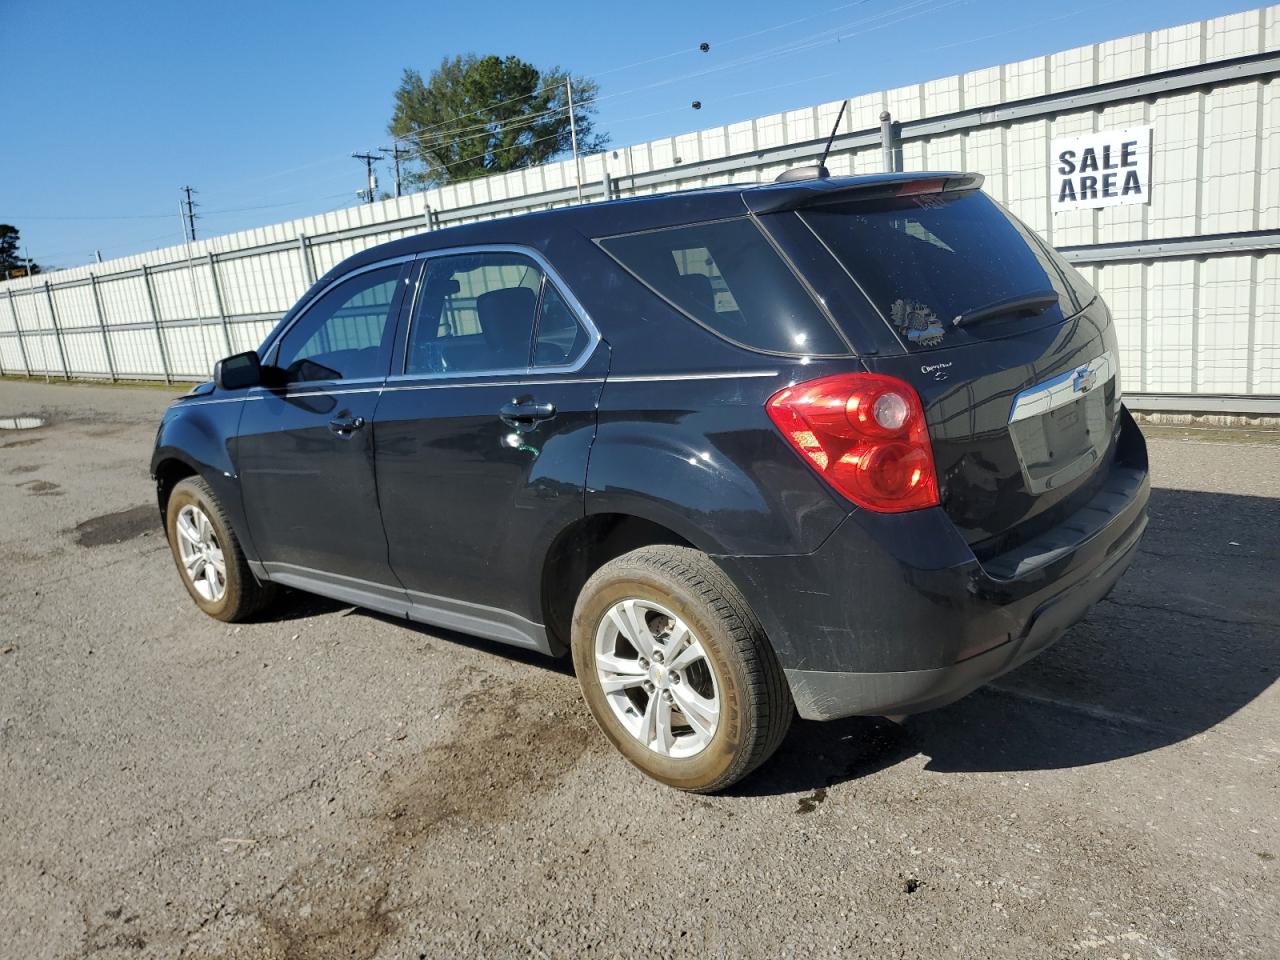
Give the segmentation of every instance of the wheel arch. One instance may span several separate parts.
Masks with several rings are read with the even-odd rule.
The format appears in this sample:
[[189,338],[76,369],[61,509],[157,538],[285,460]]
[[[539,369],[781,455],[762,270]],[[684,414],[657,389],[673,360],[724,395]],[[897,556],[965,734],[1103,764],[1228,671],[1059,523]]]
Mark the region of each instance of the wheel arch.
[[175,452],[171,452],[154,463],[152,471],[156,487],[157,502],[162,521],[165,519],[169,500],[173,490],[180,482],[190,477],[202,475],[197,466],[184,456]]
[[554,540],[544,556],[539,584],[541,610],[553,649],[568,650],[570,627],[575,603],[582,587],[593,573],[610,560],[641,547],[666,544],[700,549],[698,545],[671,527],[649,518],[627,513],[595,513],[581,517],[563,530]]

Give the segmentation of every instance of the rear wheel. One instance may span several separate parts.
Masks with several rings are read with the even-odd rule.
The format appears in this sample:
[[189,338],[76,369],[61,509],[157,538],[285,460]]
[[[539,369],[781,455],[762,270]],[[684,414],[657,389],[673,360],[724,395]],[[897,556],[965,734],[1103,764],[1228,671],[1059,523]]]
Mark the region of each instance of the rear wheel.
[[273,585],[260,583],[250,571],[241,546],[232,529],[219,502],[206,482],[201,477],[190,477],[177,484],[171,492],[166,511],[166,530],[174,559],[185,587],[200,609],[214,618],[230,623],[245,620],[262,610],[276,594]]
[[732,785],[767,760],[784,738],[794,711],[783,673],[760,625],[735,587],[705,554],[686,547],[656,546],[637,549],[604,565],[587,581],[576,604],[572,633],[574,666],[586,700],[600,728],[631,763],[661,782],[690,792],[712,792]]

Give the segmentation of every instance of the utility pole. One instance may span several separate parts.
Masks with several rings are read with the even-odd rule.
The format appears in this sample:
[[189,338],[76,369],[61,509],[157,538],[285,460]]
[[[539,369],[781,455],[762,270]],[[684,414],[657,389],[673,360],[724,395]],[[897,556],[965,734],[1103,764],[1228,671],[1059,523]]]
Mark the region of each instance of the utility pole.
[[407,149],[402,150],[398,142],[390,148],[380,148],[379,152],[385,155],[390,154],[394,165],[395,185],[395,195],[397,198],[401,197],[402,193],[401,159],[406,158],[411,155],[411,151]]
[[[29,249],[24,245],[24,251],[26,263],[26,275],[29,281],[29,291],[28,296],[34,295],[35,285],[32,259],[29,254]],[[49,364],[45,351],[45,338],[42,334],[39,341],[41,360],[45,373],[46,383],[50,382]],[[37,328],[37,332],[43,334],[44,331]],[[56,317],[54,323],[56,332]]]
[[193,200],[193,194],[197,192],[193,187],[189,186],[178,188],[185,193],[185,215],[189,228],[188,232],[191,241],[195,241],[196,237],[195,223],[196,217],[193,209],[198,205]]
[[353,153],[352,157],[365,163],[366,167],[368,184],[367,191],[360,192],[364,197],[366,203],[370,204],[374,203],[377,184],[377,180],[373,168],[373,163],[380,159],[377,155],[369,154]]
[[577,188],[577,196],[579,204],[583,202],[582,172],[578,154],[578,147],[576,131],[576,125],[571,78],[566,75],[566,91],[569,117],[571,129],[571,141]]
[[[206,326],[203,319],[203,311],[201,299],[197,288],[194,271],[194,263],[191,243],[194,239],[194,221],[191,222],[191,236],[188,236],[186,226],[182,216],[182,201],[179,202],[180,221],[183,226],[183,238],[188,260],[188,276],[194,314],[194,318],[199,329],[201,343],[207,348],[207,335]],[[190,216],[190,202],[188,198],[188,216]],[[216,347],[212,354],[217,358],[217,352]],[[189,191],[191,188],[181,188]]]

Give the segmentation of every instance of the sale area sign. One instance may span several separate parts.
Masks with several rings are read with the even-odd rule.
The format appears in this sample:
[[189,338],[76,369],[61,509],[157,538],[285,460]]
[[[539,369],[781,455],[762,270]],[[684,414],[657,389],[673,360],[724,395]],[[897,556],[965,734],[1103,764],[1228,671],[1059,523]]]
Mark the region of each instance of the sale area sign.
[[1052,140],[1050,186],[1054,211],[1146,203],[1150,200],[1150,183],[1152,128],[1148,126],[1118,131],[1110,131]]

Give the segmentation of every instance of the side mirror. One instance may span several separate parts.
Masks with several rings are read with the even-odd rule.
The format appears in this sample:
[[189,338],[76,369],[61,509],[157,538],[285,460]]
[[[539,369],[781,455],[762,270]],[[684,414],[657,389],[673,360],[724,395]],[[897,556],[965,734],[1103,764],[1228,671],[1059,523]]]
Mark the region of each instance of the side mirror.
[[256,351],[249,351],[222,359],[215,364],[213,374],[214,383],[220,389],[235,390],[258,385],[262,383],[262,369],[260,359]]

